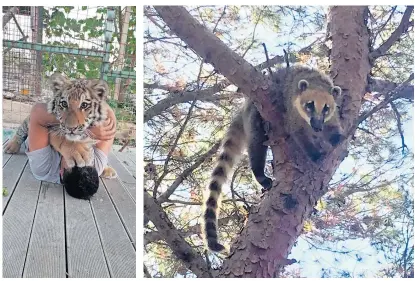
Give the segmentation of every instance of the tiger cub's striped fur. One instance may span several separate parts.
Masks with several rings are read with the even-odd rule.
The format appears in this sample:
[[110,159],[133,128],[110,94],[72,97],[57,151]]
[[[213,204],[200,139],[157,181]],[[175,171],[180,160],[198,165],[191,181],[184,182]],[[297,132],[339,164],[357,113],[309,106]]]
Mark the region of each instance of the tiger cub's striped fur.
[[[52,89],[54,95],[47,107],[48,113],[54,114],[59,122],[59,125],[48,126],[49,133],[64,136],[69,142],[81,142],[93,144],[95,141],[90,138],[88,130],[92,125],[97,125],[106,120],[109,106],[106,102],[106,98],[108,93],[108,86],[105,81],[96,79],[80,79],[70,80],[60,74],[56,73],[51,78]],[[13,138],[5,145],[4,150],[7,153],[17,153],[20,149],[21,144],[25,141],[28,135],[30,116],[28,116],[17,130]],[[102,176],[106,178],[115,178],[117,175],[113,168],[107,166],[104,170]],[[69,168],[73,167],[75,163],[73,159],[65,159]],[[91,164],[90,159],[83,159],[86,160],[85,164],[76,164],[80,167],[86,164]]]

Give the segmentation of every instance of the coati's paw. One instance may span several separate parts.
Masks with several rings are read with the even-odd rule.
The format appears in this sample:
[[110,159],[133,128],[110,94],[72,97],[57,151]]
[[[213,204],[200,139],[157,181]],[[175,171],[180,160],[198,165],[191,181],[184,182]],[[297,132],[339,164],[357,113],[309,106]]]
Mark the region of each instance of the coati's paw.
[[268,135],[269,132],[271,128],[271,126],[270,122],[266,121],[264,121],[263,124],[264,130],[266,135]]
[[259,183],[260,183],[264,190],[268,190],[271,189],[272,185],[272,179],[271,179],[264,175],[260,176],[257,176],[256,179],[258,182]]
[[324,154],[319,152],[313,151],[309,151],[309,153],[308,153],[310,158],[313,162],[318,164],[319,163],[320,163],[323,158]]
[[112,179],[117,177],[117,173],[116,172],[112,167],[108,166],[106,166],[103,171],[101,175],[102,178],[108,179]]
[[6,153],[13,154],[19,152],[21,146],[17,141],[15,137],[14,137],[8,141],[3,147],[3,151]]
[[343,135],[339,133],[337,133],[332,135],[331,135],[329,139],[329,141],[333,147],[337,146],[339,143],[346,139],[347,138]]
[[261,183],[260,183],[265,190],[268,190],[272,188],[272,179],[271,179],[267,177],[264,178],[266,179],[263,179]]
[[222,252],[226,250],[224,246],[216,241],[208,240],[208,247],[211,251],[216,252]]

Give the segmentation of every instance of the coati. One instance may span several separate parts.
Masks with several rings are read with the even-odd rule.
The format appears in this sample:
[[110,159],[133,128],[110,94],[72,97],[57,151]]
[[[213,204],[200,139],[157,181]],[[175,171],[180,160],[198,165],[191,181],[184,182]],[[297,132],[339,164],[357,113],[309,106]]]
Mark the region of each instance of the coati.
[[[284,98],[284,118],[285,130],[288,135],[294,135],[299,134],[310,138],[314,134],[322,134],[329,139],[332,146],[336,146],[342,139],[342,131],[338,114],[336,100],[341,93],[341,88],[333,85],[332,80],[325,74],[317,70],[302,66],[293,66],[289,68],[282,68],[273,73],[277,90],[271,93],[274,99]],[[233,167],[237,162],[243,151],[247,146],[251,169],[257,181],[267,190],[272,187],[272,180],[264,174],[267,148],[264,142],[268,140],[264,126],[265,124],[256,107],[248,97],[241,110],[237,113],[229,127],[222,142],[222,150],[219,156],[218,161],[213,171],[204,201],[204,216],[203,221],[204,225],[203,234],[209,249],[216,252],[224,251],[224,246],[218,243],[217,222],[220,199],[223,184],[227,181]],[[313,161],[317,161],[322,156],[315,152],[312,142],[301,146]],[[328,135],[324,135],[327,126],[328,129]]]
[[332,79],[320,71],[302,66],[298,66],[291,69],[284,68],[277,71],[276,75],[277,93],[274,94],[278,97],[284,96],[284,120],[285,130],[288,135],[292,137],[313,162],[317,162],[325,157],[329,146],[330,148],[336,146],[345,139],[340,122],[339,112],[337,102],[342,92],[341,87],[333,85]]

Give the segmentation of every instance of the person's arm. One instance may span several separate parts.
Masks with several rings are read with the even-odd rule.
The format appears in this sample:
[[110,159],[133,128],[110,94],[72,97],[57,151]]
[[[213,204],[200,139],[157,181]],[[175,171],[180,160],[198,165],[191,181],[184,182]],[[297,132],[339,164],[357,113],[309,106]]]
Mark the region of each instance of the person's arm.
[[93,126],[93,127],[89,129],[95,139],[99,140],[98,142],[95,146],[107,155],[108,155],[109,152],[113,143],[116,131],[116,119],[115,115],[113,111],[109,106],[108,108],[108,116],[106,121],[105,121],[103,125],[97,126]]

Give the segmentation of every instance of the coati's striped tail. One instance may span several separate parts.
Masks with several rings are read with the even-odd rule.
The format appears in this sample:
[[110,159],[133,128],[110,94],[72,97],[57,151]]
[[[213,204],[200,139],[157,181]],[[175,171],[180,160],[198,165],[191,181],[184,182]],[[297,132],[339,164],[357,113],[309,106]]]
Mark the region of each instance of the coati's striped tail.
[[246,139],[246,134],[244,130],[242,115],[238,114],[233,120],[222,142],[222,150],[218,159],[218,161],[213,171],[206,195],[204,199],[204,230],[203,228],[205,242],[211,251],[219,252],[225,249],[218,241],[217,223],[219,204],[220,206],[220,197],[223,184],[226,183],[234,165],[245,147]]

